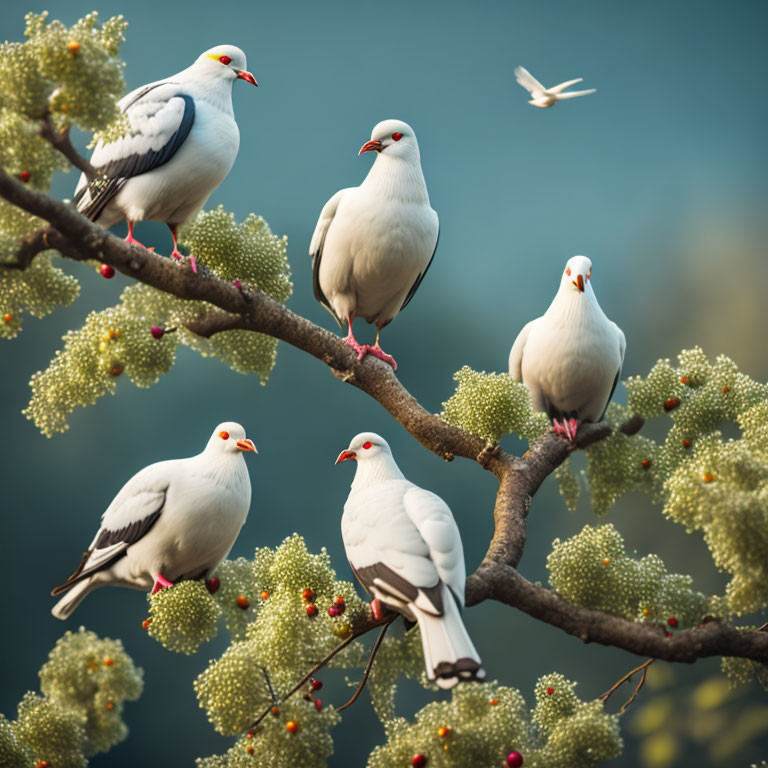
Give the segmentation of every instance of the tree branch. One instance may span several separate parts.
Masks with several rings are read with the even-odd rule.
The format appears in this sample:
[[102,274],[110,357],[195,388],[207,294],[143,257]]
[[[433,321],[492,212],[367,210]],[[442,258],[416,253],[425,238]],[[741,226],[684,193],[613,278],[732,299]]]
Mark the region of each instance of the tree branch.
[[51,144],[54,148],[65,156],[70,162],[74,166],[84,173],[89,182],[95,179],[99,174],[96,168],[87,160],[81,155],[77,151],[71,142],[70,135],[70,128],[68,127],[61,131],[56,128],[50,114],[46,114],[41,121],[40,135]]
[[[466,601],[469,606],[490,598],[514,607],[583,640],[618,647],[639,655],[687,663],[709,656],[736,656],[768,663],[768,632],[739,630],[716,621],[667,637],[662,627],[634,622],[572,604],[550,590],[530,583],[515,570],[525,545],[525,522],[532,498],[542,483],[572,452],[606,437],[612,429],[608,424],[582,424],[574,444],[550,432],[538,440],[522,458],[500,451],[488,451],[484,440],[449,424],[424,409],[400,383],[390,366],[369,355],[359,363],[355,354],[338,336],[314,324],[259,291],[240,288],[201,269],[198,275],[186,264],[180,264],[141,248],[129,245],[50,196],[28,188],[0,169],[0,197],[48,222],[47,243],[75,261],[95,259],[108,264],[129,277],[179,298],[206,302],[212,305],[211,313],[190,328],[204,337],[235,328],[268,334],[310,354],[328,366],[338,378],[358,388],[377,400],[409,433],[431,451],[447,460],[460,456],[478,462],[495,475],[499,483],[494,511],[495,533],[479,569],[467,579]],[[32,245],[21,246],[17,266],[24,269],[34,257]],[[626,428],[634,434],[643,424],[636,420]]]

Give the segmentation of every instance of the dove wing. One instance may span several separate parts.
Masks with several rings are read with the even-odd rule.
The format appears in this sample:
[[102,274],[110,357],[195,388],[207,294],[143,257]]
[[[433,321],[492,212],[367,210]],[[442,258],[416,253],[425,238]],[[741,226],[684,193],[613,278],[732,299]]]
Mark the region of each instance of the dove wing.
[[[400,309],[404,309],[412,299],[424,278],[432,263],[439,241],[439,223],[438,226],[438,230],[432,255],[424,270],[419,275],[406,296]],[[435,218],[437,215],[435,212]]]
[[83,174],[80,179],[73,201],[80,212],[94,221],[130,178],[149,172],[165,164],[175,155],[189,134],[195,119],[195,103],[192,97],[179,91],[179,85],[168,80],[148,85],[129,94],[118,103],[122,112],[128,119],[131,133],[113,142],[97,144],[90,161],[100,175],[89,182]]
[[544,86],[537,80],[522,66],[519,66],[515,68],[514,72],[517,82],[534,96],[543,94],[546,90]]
[[596,89],[590,89],[586,90],[561,93],[558,95],[558,99],[566,99],[578,97],[591,94],[596,92]]
[[316,300],[331,313],[341,328],[341,321],[336,315],[320,287],[319,278],[320,265],[322,257],[323,248],[328,231],[333,221],[342,198],[347,189],[342,189],[326,202],[321,212],[310,243],[309,252],[312,259],[313,289]]

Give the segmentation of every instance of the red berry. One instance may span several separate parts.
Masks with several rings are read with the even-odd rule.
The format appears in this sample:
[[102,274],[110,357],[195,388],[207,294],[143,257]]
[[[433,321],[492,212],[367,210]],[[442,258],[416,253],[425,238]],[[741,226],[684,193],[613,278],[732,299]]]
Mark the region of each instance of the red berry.
[[247,598],[243,595],[239,595],[236,600],[237,606],[244,610],[249,607],[249,602]]
[[11,314],[10,313],[6,313],[3,317],[3,319],[5,323],[9,323],[11,322],[13,318]]
[[238,289],[241,289],[242,287],[242,282],[236,279],[232,281],[233,285]]
[[31,176],[30,172],[28,171],[22,171],[19,176],[20,179],[25,183],[26,183],[30,180]]
[[165,333],[164,329],[156,325],[152,325],[150,329],[151,335],[156,339],[161,339]]
[[668,412],[672,411],[680,405],[680,400],[675,397],[671,397],[665,401],[664,406],[664,410]]
[[311,683],[311,691],[313,691],[320,690],[323,686],[323,685],[322,681],[318,680],[312,680]]
[[142,622],[142,627],[144,630],[148,630],[152,620],[150,616]]
[[273,706],[270,711],[273,716],[278,716],[279,712],[279,708],[277,706]]
[[683,384],[686,385],[689,383],[689,378],[686,376],[682,376],[679,381]]
[[217,577],[213,577],[206,581],[206,586],[210,594],[214,594],[218,590],[220,586],[220,582]]
[[546,691],[547,695],[553,695],[554,693],[555,692],[553,687],[548,687]]
[[302,595],[303,600],[309,603],[313,601],[315,597],[314,590],[308,588],[303,590]]
[[313,603],[311,603],[306,606],[306,611],[307,615],[311,618],[317,615],[318,611],[317,606]]
[[703,480],[705,483],[709,483],[714,482],[715,478],[715,476],[711,473],[707,473],[703,476]]
[[724,386],[722,389],[722,393],[725,394],[726,394],[730,391],[730,387],[728,386]]
[[650,468],[651,464],[651,460],[645,459],[641,461],[641,464],[642,468],[646,470]]
[[413,756],[411,761],[414,768],[422,768],[427,765],[427,757],[420,753],[418,753]]
[[691,441],[688,439],[684,439],[683,441],[683,445],[685,448],[689,448],[691,445]]
[[317,711],[321,711],[323,706],[323,702],[322,701],[318,699],[319,700],[315,700],[314,704]]
[[115,272],[114,268],[110,265],[106,264],[100,264],[99,271],[102,276],[107,279],[110,279],[114,277]]
[[338,606],[332,605],[328,608],[328,615],[332,617],[339,615],[339,611],[337,607]]
[[675,628],[678,626],[678,619],[675,617],[672,617],[668,618],[667,622],[670,627]]
[[523,758],[521,754],[517,751],[513,751],[507,756],[506,761],[508,768],[520,768],[523,764]]

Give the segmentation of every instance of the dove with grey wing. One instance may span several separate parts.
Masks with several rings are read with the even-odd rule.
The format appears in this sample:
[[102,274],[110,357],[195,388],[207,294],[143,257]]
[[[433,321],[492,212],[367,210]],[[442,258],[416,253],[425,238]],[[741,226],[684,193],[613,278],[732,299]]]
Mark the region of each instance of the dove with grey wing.
[[156,591],[178,580],[206,578],[229,553],[247,517],[251,498],[251,485],[244,457],[244,452],[257,452],[240,424],[227,422],[217,426],[201,454],[185,459],[164,461],[147,466],[126,483],[103,514],[100,527],[78,567],[65,583],[53,590],[52,596],[64,595],[51,610],[54,616],[65,620],[92,590],[105,586],[117,586]]
[[599,305],[591,283],[592,262],[584,256],[575,256],[567,262],[555,298],[544,315],[528,323],[520,332],[510,352],[508,373],[528,387],[534,410],[546,412],[553,421],[555,430],[572,440],[580,422],[596,422],[601,420],[620,378],[626,346],[625,336],[616,324],[609,320]]
[[[340,325],[348,323],[348,334],[344,341],[355,350],[360,361],[367,354],[372,354],[396,368],[395,359],[380,348],[380,333],[412,299],[432,262],[437,245],[439,232],[438,216],[431,206],[421,166],[419,147],[414,131],[408,124],[398,120],[387,120],[375,125],[369,141],[364,144],[359,153],[376,152],[376,160],[361,186],[340,190],[323,207],[310,244],[315,297],[334,317]],[[375,345],[358,344],[351,326],[357,316],[378,327]]]
[[349,562],[357,578],[374,598],[374,616],[378,611],[377,601],[419,625],[427,675],[442,688],[451,688],[462,680],[483,679],[486,673],[462,620],[466,575],[461,537],[450,509],[440,497],[408,481],[398,467],[385,440],[375,433],[362,433],[353,438],[348,448],[339,455],[336,462],[356,460],[356,474],[341,519],[342,536]]
[[147,220],[159,221],[168,224],[174,241],[173,258],[181,258],[177,245],[177,229],[200,210],[211,194],[231,170],[238,152],[240,137],[232,106],[232,84],[239,79],[257,86],[254,76],[246,70],[246,55],[236,46],[220,45],[205,52],[188,68],[171,77],[140,87],[124,97],[117,105],[129,126],[124,136],[108,143],[98,142],[91,157],[91,163],[100,175],[90,181],[82,174],[73,200],[78,210],[91,220],[107,228],[125,219],[128,224],[128,242],[139,244],[133,235],[135,222]]

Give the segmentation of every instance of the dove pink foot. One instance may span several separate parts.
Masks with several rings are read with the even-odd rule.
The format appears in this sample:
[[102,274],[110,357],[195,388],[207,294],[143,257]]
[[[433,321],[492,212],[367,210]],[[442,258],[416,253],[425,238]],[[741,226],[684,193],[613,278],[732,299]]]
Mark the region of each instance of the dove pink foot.
[[154,595],[162,589],[174,586],[174,584],[165,578],[162,574],[158,573],[151,594]]
[[374,598],[370,603],[371,608],[373,617],[375,621],[379,621],[383,616],[383,609],[381,603],[378,598]]
[[365,345],[365,352],[366,352],[378,358],[387,363],[395,370],[397,370],[397,364],[394,358],[390,355],[384,352],[382,348],[377,344],[373,345],[375,346]]
[[[169,224],[168,226],[172,236],[174,245],[173,251],[171,252],[170,257],[180,262],[184,257],[178,248],[177,233],[178,226],[174,224]],[[197,264],[195,258],[190,253],[189,259],[191,267],[194,273],[197,273]]]
[[128,234],[124,240],[128,244],[138,246],[145,249],[147,248],[133,236],[133,231],[135,226],[135,222],[128,221]]
[[354,315],[348,319],[348,335],[342,340],[353,349],[357,355],[359,363],[365,356],[370,348],[366,345],[360,345],[355,338],[353,333],[352,326]]
[[554,419],[552,431],[553,431],[560,436],[564,437],[571,442],[574,442],[578,428],[578,423],[576,419],[570,418],[572,419],[563,419],[561,423]]

